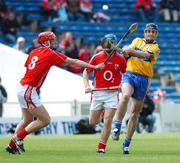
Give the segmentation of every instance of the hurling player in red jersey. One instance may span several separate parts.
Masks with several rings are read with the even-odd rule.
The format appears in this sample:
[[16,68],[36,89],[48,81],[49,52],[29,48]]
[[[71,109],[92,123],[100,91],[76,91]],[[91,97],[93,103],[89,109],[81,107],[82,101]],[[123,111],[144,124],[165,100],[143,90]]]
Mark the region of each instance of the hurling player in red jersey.
[[[114,51],[114,53],[103,69],[99,71],[93,70],[91,68],[86,68],[83,73],[84,84],[85,88],[85,92],[87,93],[91,92],[92,94],[92,100],[90,109],[89,122],[91,124],[95,124],[99,123],[102,113],[104,113],[104,125],[98,145],[98,152],[101,153],[105,153],[106,144],[111,130],[111,126],[114,115],[117,108],[118,100],[118,88],[120,84],[121,80],[121,74],[126,72],[126,61],[118,52]],[[111,48],[103,46],[104,49],[98,53],[94,55],[90,61],[90,64],[94,65],[98,65],[100,63],[104,62],[108,56],[111,52]],[[117,42],[116,36],[113,34],[106,34],[102,40],[108,45],[115,46]],[[90,86],[89,83],[89,74],[93,71],[93,77],[94,75],[93,84],[95,92]],[[115,89],[110,89],[110,88],[114,88]],[[105,90],[102,89],[107,89]]]
[[[56,46],[56,35],[52,32],[43,32],[39,34],[37,39],[42,46],[38,48],[31,51],[27,59],[25,64],[26,72],[24,76],[21,80],[18,92],[18,100],[22,109],[22,119],[17,126],[15,132],[6,148],[6,151],[13,154],[25,152],[23,144],[23,140],[25,136],[35,131],[48,125],[50,121],[50,117],[44,106],[42,104],[37,93],[37,91],[43,83],[51,67],[51,66],[61,64],[74,64],[81,67],[85,67],[94,69],[99,70],[103,68],[104,64],[102,63],[95,66],[77,59],[73,59],[68,57],[61,53],[57,52],[53,50]],[[33,117],[37,117],[37,120],[33,121]]]

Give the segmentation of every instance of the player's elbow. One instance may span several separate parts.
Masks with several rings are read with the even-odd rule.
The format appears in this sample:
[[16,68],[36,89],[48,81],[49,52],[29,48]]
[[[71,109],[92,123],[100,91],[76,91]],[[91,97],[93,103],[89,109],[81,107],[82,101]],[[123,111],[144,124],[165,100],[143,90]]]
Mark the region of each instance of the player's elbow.
[[147,53],[144,53],[143,57],[146,58],[150,59],[151,58],[155,55],[154,54],[150,52],[145,52]]
[[83,74],[83,78],[87,78],[88,76],[86,69],[84,69]]
[[66,60],[66,63],[69,64],[76,64],[77,66],[78,60],[78,59],[69,58],[69,56]]

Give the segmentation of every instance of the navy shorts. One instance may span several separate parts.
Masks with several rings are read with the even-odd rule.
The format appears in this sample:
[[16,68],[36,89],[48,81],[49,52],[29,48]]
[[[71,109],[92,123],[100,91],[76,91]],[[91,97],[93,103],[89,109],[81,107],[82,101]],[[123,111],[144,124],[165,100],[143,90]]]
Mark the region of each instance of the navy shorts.
[[146,94],[148,89],[149,79],[147,76],[145,76],[138,74],[128,71],[124,74],[123,75],[122,80],[122,84],[125,83],[129,83],[134,89],[134,94],[133,92],[132,97],[134,97],[134,98],[139,100],[143,100]]

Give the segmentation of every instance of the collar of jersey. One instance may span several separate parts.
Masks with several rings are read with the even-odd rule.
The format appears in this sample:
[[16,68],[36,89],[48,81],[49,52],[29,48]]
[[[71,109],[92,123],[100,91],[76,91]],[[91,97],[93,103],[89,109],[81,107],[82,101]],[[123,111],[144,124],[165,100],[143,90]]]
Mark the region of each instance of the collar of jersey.
[[148,43],[145,39],[144,37],[143,41],[147,44],[156,44],[156,43],[155,39],[152,43]]

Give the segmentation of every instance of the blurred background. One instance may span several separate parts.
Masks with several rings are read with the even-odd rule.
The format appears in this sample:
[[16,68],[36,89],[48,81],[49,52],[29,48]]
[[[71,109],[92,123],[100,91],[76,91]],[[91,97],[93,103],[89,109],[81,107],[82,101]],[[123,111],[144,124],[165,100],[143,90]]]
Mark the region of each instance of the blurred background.
[[[180,37],[180,0],[98,0],[0,0],[0,66],[1,88],[1,92],[4,96],[0,101],[3,108],[1,112],[0,125],[0,135],[4,135],[8,134],[11,128],[12,130],[21,117],[20,108],[17,101],[16,90],[18,84],[24,72],[23,65],[30,51],[39,46],[36,38],[39,32],[46,31],[52,31],[57,35],[58,41],[56,50],[66,54],[67,56],[88,62],[94,53],[101,50],[100,41],[103,36],[108,33],[114,33],[120,39],[127,30],[131,24],[137,22],[139,26],[136,32],[132,34],[123,42],[122,47],[128,45],[136,37],[143,37],[143,29],[146,23],[151,22],[156,22],[159,28],[159,33],[157,41],[161,50],[159,58],[154,67],[154,76],[152,80],[149,95],[155,105],[150,112],[153,118],[153,126],[151,130],[148,129],[148,123],[143,122],[137,126],[137,132],[173,132],[180,131],[180,45],[179,41]],[[41,99],[51,116],[54,117],[51,124],[40,133],[43,134],[60,134],[77,133],[77,121],[88,118],[90,95],[85,95],[82,78],[82,73],[83,69],[72,65],[65,66],[52,68],[42,88],[39,93]],[[126,122],[128,119],[128,112],[124,122],[124,133],[126,130]],[[3,88],[6,90],[6,96],[4,93]],[[97,132],[102,126],[98,126]],[[145,107],[151,105],[147,103]]]

